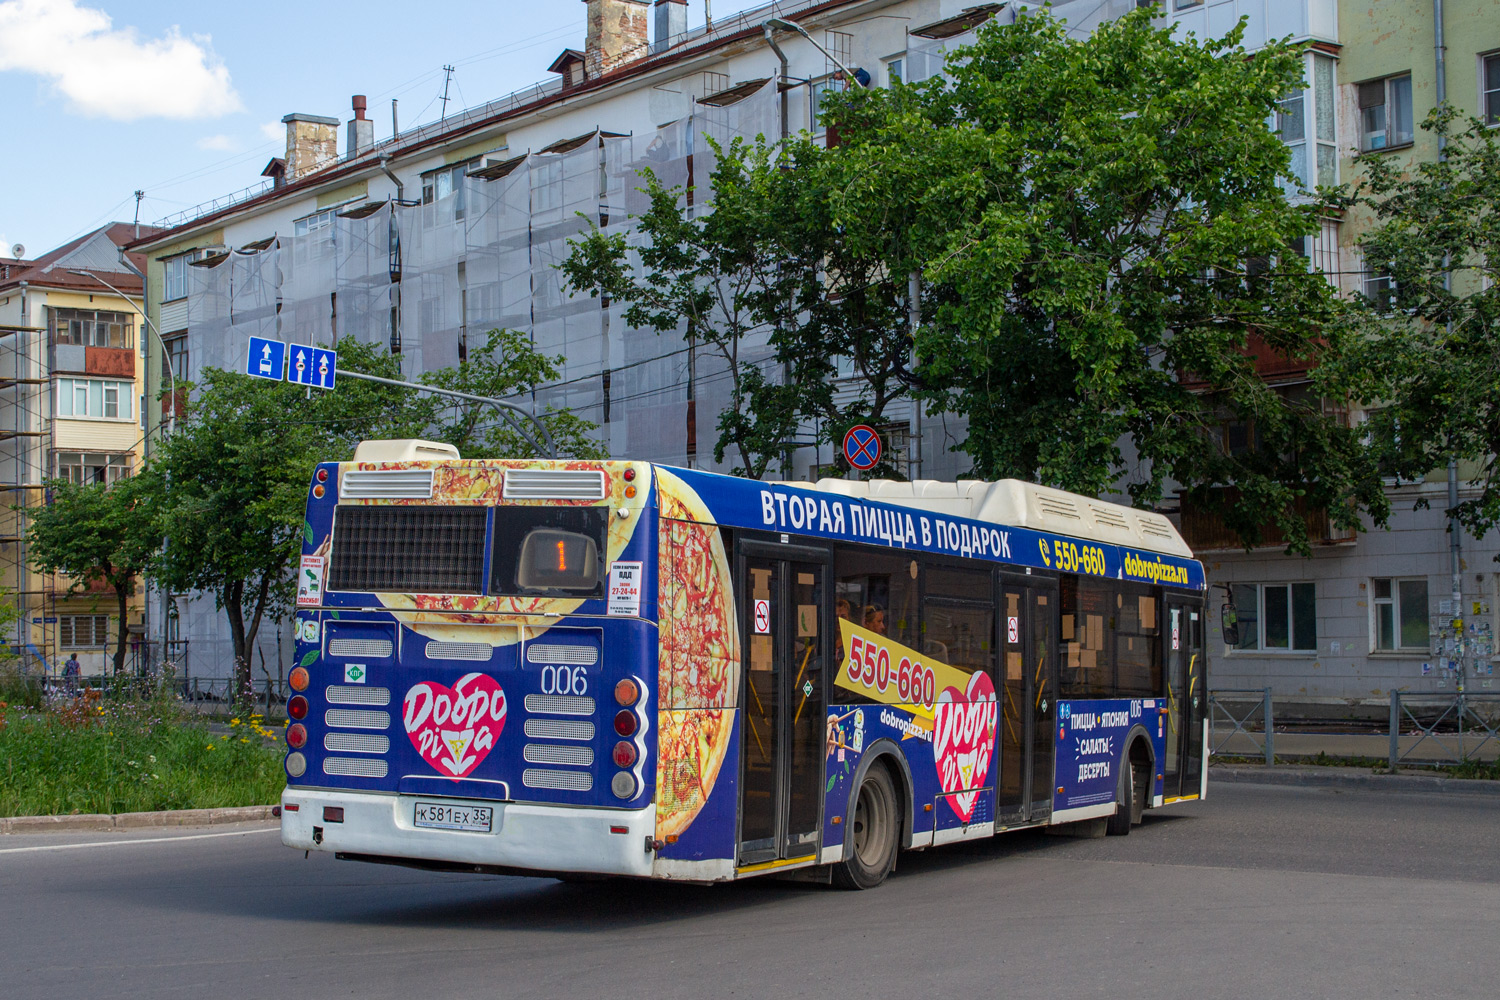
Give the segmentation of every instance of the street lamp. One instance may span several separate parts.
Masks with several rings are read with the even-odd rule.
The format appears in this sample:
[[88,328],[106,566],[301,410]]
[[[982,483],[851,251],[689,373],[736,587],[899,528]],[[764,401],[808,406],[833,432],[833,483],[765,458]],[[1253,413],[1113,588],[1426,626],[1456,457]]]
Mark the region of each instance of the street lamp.
[[803,37],[843,72],[847,79],[864,87],[869,85],[860,82],[853,71],[818,42],[799,24],[784,18],[772,17],[763,22],[764,26],[768,29],[776,28],[793,31],[799,34]]

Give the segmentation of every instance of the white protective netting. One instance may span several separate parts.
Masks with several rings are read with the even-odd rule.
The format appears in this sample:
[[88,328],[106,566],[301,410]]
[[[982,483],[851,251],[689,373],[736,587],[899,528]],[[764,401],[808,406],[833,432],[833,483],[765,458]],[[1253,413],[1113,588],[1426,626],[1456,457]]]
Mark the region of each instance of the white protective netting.
[[336,299],[335,332],[338,338],[352,337],[359,342],[379,346],[388,346],[391,341],[391,208],[388,204],[364,218],[335,217],[333,227],[335,286]]
[[[231,316],[231,276],[234,269],[231,255],[212,267],[188,267],[189,285],[187,339],[187,380],[201,384],[203,369],[207,367],[225,368],[232,349],[230,338]],[[248,345],[242,345],[239,350],[248,350]]]

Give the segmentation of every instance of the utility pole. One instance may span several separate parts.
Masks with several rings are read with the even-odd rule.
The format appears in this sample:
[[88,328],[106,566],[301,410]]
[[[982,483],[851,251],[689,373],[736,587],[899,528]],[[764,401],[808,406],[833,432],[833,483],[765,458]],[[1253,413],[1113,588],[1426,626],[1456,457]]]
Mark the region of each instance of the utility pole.
[[135,204],[134,223],[134,238],[138,239],[140,235],[139,228],[139,215],[141,203],[145,196],[145,191],[138,189],[134,191]]
[[452,76],[455,71],[455,66],[446,63],[443,67],[445,74],[444,90],[441,98],[442,104],[442,109],[441,118],[446,119],[446,109],[449,99],[449,86]]

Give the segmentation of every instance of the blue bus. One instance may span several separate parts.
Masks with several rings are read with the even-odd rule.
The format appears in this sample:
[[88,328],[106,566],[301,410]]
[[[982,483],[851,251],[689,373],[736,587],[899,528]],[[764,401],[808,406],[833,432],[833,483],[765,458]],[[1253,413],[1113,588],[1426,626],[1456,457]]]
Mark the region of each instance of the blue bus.
[[1016,481],[768,483],[632,461],[462,460],[453,448],[417,441],[365,441],[351,462],[320,464],[310,485],[299,587],[281,837],[287,846],[352,859],[454,871],[719,881],[789,871],[855,889],[881,884],[902,852],[1041,825],[1084,824],[1127,835],[1144,810],[1206,797],[1204,571],[1166,517]]

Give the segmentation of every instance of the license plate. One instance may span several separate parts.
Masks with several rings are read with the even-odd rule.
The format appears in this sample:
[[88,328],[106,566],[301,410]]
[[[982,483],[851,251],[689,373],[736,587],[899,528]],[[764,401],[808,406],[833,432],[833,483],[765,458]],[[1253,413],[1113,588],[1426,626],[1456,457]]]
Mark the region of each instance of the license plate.
[[491,832],[493,823],[493,808],[484,806],[469,806],[420,801],[415,804],[414,825],[420,828],[484,832]]

